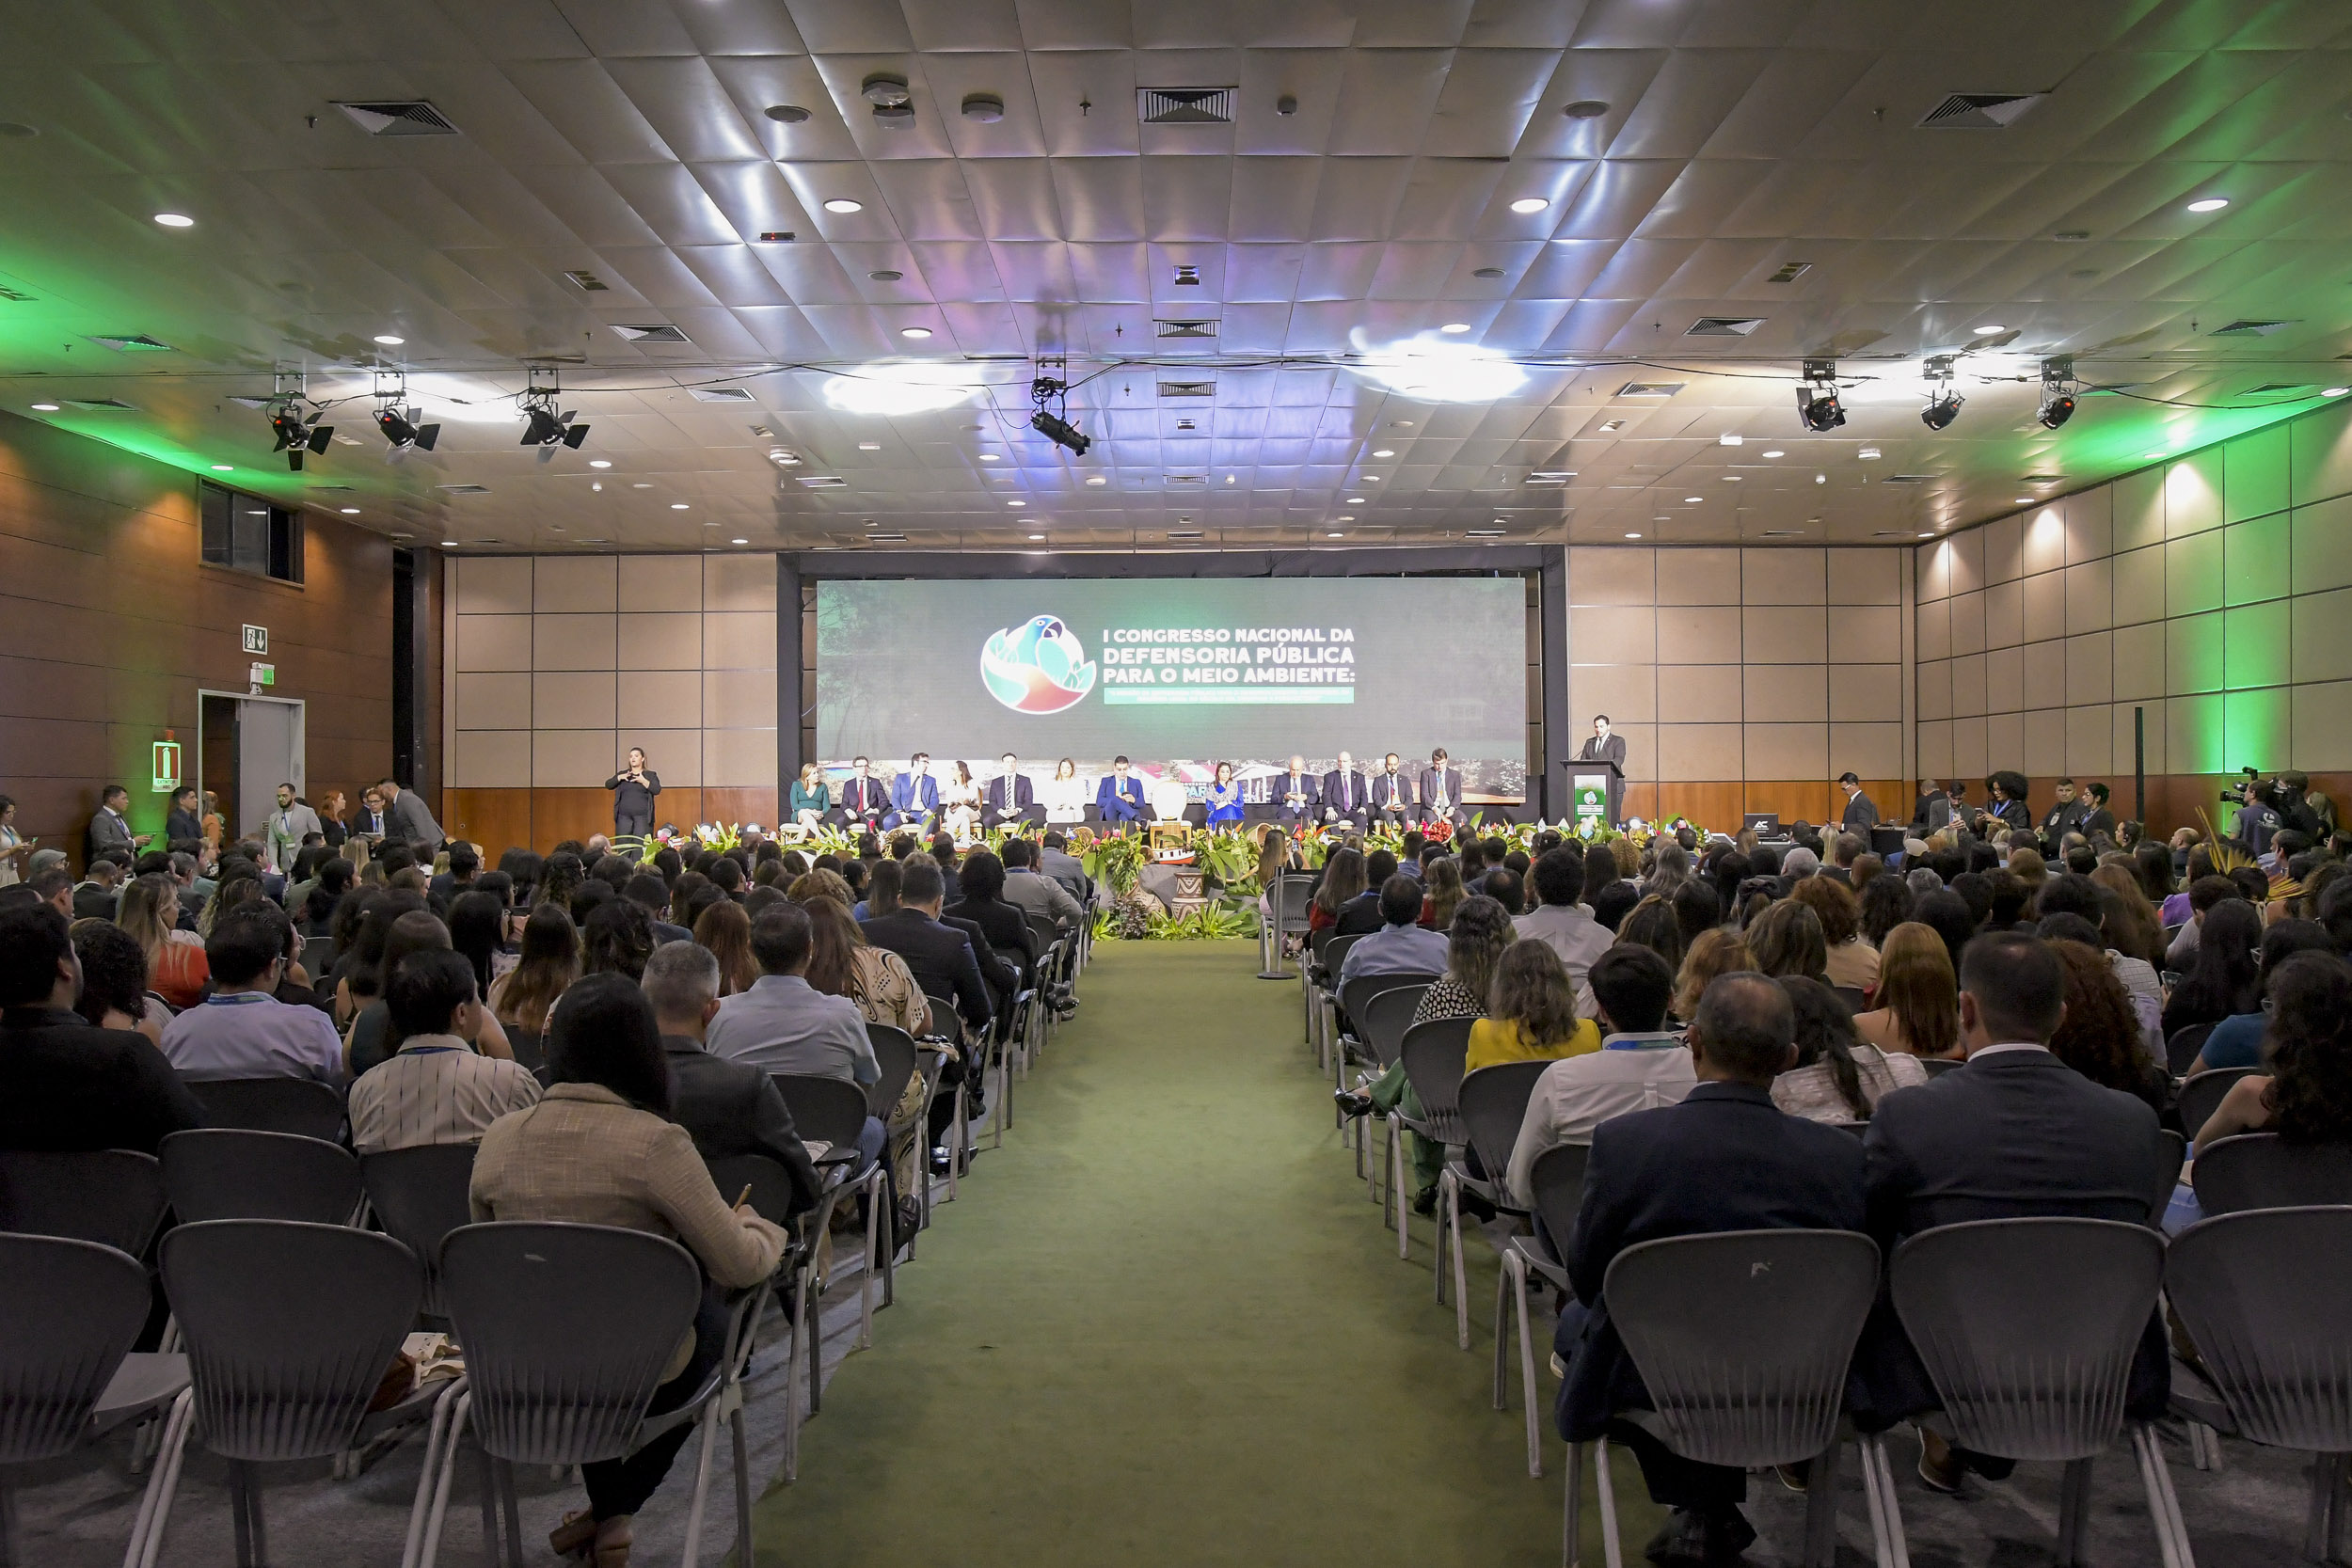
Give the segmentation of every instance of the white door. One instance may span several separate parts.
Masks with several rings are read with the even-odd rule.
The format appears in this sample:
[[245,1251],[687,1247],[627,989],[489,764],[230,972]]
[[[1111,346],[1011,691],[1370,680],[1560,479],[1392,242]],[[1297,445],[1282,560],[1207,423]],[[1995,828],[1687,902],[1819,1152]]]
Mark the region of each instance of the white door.
[[238,703],[239,800],[236,819],[245,833],[261,838],[276,803],[276,791],[280,782],[292,782],[299,792],[304,784],[300,749],[300,705],[264,700],[245,700]]

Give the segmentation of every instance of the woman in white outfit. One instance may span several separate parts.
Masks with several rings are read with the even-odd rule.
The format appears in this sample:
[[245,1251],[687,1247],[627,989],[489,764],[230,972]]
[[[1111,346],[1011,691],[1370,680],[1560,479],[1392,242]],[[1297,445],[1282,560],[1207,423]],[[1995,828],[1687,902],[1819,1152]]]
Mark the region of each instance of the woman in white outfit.
[[1059,761],[1052,777],[1042,787],[1041,799],[1045,810],[1047,824],[1055,826],[1076,826],[1085,820],[1085,809],[1093,798],[1077,774],[1073,759],[1065,756]]
[[942,827],[960,842],[968,842],[977,835],[981,798],[980,788],[974,781],[967,764],[960,760],[954,764],[954,775],[943,792],[942,808]]

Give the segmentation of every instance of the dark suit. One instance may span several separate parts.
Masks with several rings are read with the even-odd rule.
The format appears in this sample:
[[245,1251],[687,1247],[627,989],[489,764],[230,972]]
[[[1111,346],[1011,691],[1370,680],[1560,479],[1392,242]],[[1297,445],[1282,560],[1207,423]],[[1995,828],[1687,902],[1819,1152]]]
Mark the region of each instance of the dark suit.
[[791,1179],[790,1214],[796,1215],[815,1206],[820,1186],[812,1162],[795,1128],[789,1111],[769,1074],[755,1066],[716,1056],[690,1036],[662,1036],[671,1082],[671,1119],[686,1129],[706,1161],[747,1154],[766,1156],[783,1165]]
[[1943,790],[1933,790],[1915,799],[1914,816],[1911,825],[1915,835],[1923,838],[1942,830],[1950,820],[1953,809],[1950,798]]
[[1597,735],[1587,736],[1578,755],[1580,761],[1605,761],[1615,765],[1615,770],[1610,774],[1607,791],[1606,809],[1608,822],[1613,825],[1623,820],[1623,768],[1627,754],[1626,741],[1622,736],[1613,732],[1604,739]]
[[382,837],[387,833],[389,826],[386,814],[381,812],[371,813],[362,808],[349,819],[348,830],[350,835]]
[[1870,830],[1878,825],[1881,820],[1879,810],[1867,795],[1857,791],[1846,803],[1841,822],[1842,831],[1857,832],[1867,842]]
[[[2072,1216],[2146,1224],[2160,1155],[2156,1113],[2134,1095],[2095,1085],[2043,1050],[1979,1054],[1960,1069],[1885,1095],[1874,1110],[1866,1138],[1868,1231],[1891,1253],[1897,1242],[1935,1226],[1994,1218]],[[1864,1430],[1876,1430],[1938,1404],[1932,1386],[1886,1300],[1882,1300],[1858,1352],[1851,1407]],[[2153,1315],[2133,1366],[2127,1409],[2150,1418],[2165,1410],[2169,1370],[2161,1324]]]
[[846,822],[873,826],[878,824],[890,804],[888,790],[882,780],[852,777],[841,784],[838,815]]
[[1365,826],[1368,816],[1370,797],[1365,775],[1351,768],[1343,772],[1336,769],[1323,776],[1320,788],[1321,805],[1326,822],[1351,821],[1359,830]]
[[[1420,773],[1417,794],[1419,820],[1426,821],[1441,816],[1458,825],[1467,821],[1469,814],[1463,800],[1463,779],[1460,769],[1449,767],[1443,769],[1424,768]],[[1442,794],[1445,808],[1440,813],[1432,804]]]
[[882,821],[884,828],[917,824],[937,815],[939,807],[938,779],[927,773],[919,775],[911,774],[897,775],[890,787],[891,811]]
[[1140,777],[1131,773],[1123,780],[1114,773],[1104,776],[1099,783],[1096,800],[1097,812],[1104,824],[1122,829],[1127,823],[1140,819],[1144,808],[1145,799]]
[[1363,935],[1380,930],[1387,924],[1380,909],[1378,889],[1368,889],[1340,907],[1335,916],[1334,932],[1336,936]]
[[154,1154],[166,1134],[205,1125],[201,1105],[151,1042],[137,1032],[98,1029],[72,1011],[29,1006],[0,1011],[0,1150],[72,1152],[114,1148]]
[[[1314,819],[1320,799],[1318,781],[1311,774],[1287,772],[1268,783],[1268,799],[1276,806],[1278,816],[1281,820],[1292,822]],[[1295,804],[1291,800],[1293,795],[1300,798]]]
[[1594,1132],[1578,1221],[1565,1256],[1576,1295],[1560,1320],[1554,1345],[1567,1370],[1554,1408],[1559,1430],[1570,1441],[1589,1441],[1607,1432],[1634,1447],[1656,1501],[1675,1507],[1740,1501],[1744,1492],[1743,1472],[1680,1460],[1637,1429],[1610,1421],[1617,1412],[1653,1408],[1645,1386],[1607,1313],[1602,1289],[1610,1263],[1632,1244],[1663,1238],[1767,1228],[1861,1230],[1865,1218],[1863,1149],[1850,1132],[1780,1113],[1763,1087],[1706,1081],[1676,1105],[1628,1113],[1603,1122]]
[[[119,912],[121,883],[110,888],[92,881],[84,881],[74,885],[71,892],[74,920],[97,919],[112,922]],[[184,907],[182,911],[183,921],[189,912]]]
[[906,961],[922,991],[953,1002],[961,1017],[977,1031],[985,1029],[992,1017],[991,992],[976,957],[976,949],[965,934],[944,925],[918,911],[902,909],[864,921],[862,930],[869,942],[896,953]]
[[203,834],[200,815],[175,808],[167,813],[164,835],[166,846],[190,841],[201,841]]
[[1035,942],[1023,910],[999,897],[977,902],[967,897],[944,908],[942,923],[968,922],[977,927],[994,957],[1018,967],[1022,984],[1030,984],[1034,977]]
[[1415,799],[1410,783],[1402,771],[1392,774],[1384,770],[1372,776],[1370,798],[1374,809],[1383,819],[1401,826],[1412,814]]
[[983,825],[989,827],[1006,827],[1016,821],[1041,825],[1044,819],[1042,809],[1035,804],[1034,785],[1026,776],[1016,772],[1010,775],[1001,775],[988,784],[984,799]]

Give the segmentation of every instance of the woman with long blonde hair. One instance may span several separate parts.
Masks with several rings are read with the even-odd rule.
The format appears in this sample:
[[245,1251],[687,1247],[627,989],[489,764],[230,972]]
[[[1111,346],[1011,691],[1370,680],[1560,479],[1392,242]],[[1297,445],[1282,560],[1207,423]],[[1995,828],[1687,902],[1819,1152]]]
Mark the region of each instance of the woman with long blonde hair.
[[1677,975],[1672,1011],[1675,1018],[1687,1024],[1695,1015],[1699,1001],[1708,984],[1722,974],[1756,970],[1756,960],[1740,932],[1727,927],[1716,927],[1700,933],[1687,947]]
[[723,998],[747,991],[761,974],[751,945],[751,920],[743,906],[724,897],[705,910],[693,927],[693,940],[717,956],[721,973],[720,994]]
[[544,1033],[547,1018],[560,995],[580,976],[581,964],[579,933],[566,910],[559,903],[543,903],[532,909],[524,925],[517,966],[494,981],[486,1000],[492,1015],[502,1026],[534,1036]]
[[1450,855],[1431,860],[1426,868],[1424,911],[1420,923],[1430,929],[1443,931],[1449,929],[1460,906],[1469,895],[1462,879],[1458,861]]
[[138,943],[148,961],[149,986],[177,1011],[200,1003],[210,971],[204,948],[199,942],[182,940],[177,926],[180,911],[178,884],[162,873],[149,873],[133,879],[124,888],[116,922]]
[[1945,942],[1933,927],[1916,921],[1896,926],[1882,947],[1879,982],[1871,997],[1872,1010],[1859,1014],[1854,1022],[1861,1037],[1883,1051],[1906,1053],[1925,1058],[1957,1058],[1960,1051],[1957,978]]

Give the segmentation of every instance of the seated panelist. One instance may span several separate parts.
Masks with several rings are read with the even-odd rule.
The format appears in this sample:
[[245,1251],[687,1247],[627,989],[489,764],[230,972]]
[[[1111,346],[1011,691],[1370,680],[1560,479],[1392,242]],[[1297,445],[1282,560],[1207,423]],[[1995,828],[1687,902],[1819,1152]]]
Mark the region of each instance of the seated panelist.
[[1294,754],[1286,773],[1269,782],[1268,800],[1275,806],[1278,819],[1287,824],[1312,820],[1316,817],[1321,797],[1319,780],[1306,770],[1304,756]]
[[1238,826],[1244,819],[1243,787],[1235,777],[1232,764],[1221,761],[1216,765],[1214,782],[1206,794],[1206,823],[1212,829]]
[[1011,830],[1023,824],[1041,826],[1046,819],[1044,808],[1037,802],[1033,783],[1020,771],[1016,755],[1009,752],[1000,757],[1000,773],[988,784],[981,816],[983,827]]
[[1467,823],[1469,814],[1463,802],[1463,777],[1460,769],[1452,766],[1447,752],[1442,747],[1432,751],[1429,766],[1420,771],[1417,820],[1423,823],[1443,819],[1458,827]]
[[870,758],[862,755],[854,758],[851,776],[841,784],[837,797],[837,803],[829,816],[834,821],[853,831],[878,829],[890,805],[888,785],[872,776]]
[[1410,782],[1400,769],[1400,758],[1396,752],[1385,754],[1382,769],[1371,780],[1371,801],[1374,812],[1384,824],[1402,828],[1411,817],[1416,804]]
[[1104,825],[1118,832],[1124,832],[1127,826],[1141,819],[1145,806],[1145,795],[1142,781],[1131,772],[1129,759],[1122,754],[1115,758],[1113,772],[1100,780],[1095,801],[1098,814]]
[[1364,775],[1354,768],[1352,756],[1344,751],[1340,753],[1337,768],[1323,777],[1320,788],[1322,820],[1328,826],[1347,821],[1359,831],[1366,825],[1369,813],[1369,791]]
[[890,812],[883,817],[882,826],[886,830],[901,826],[917,827],[936,818],[940,805],[939,781],[929,773],[929,754],[917,752],[910,760],[909,771],[896,776],[891,786]]

